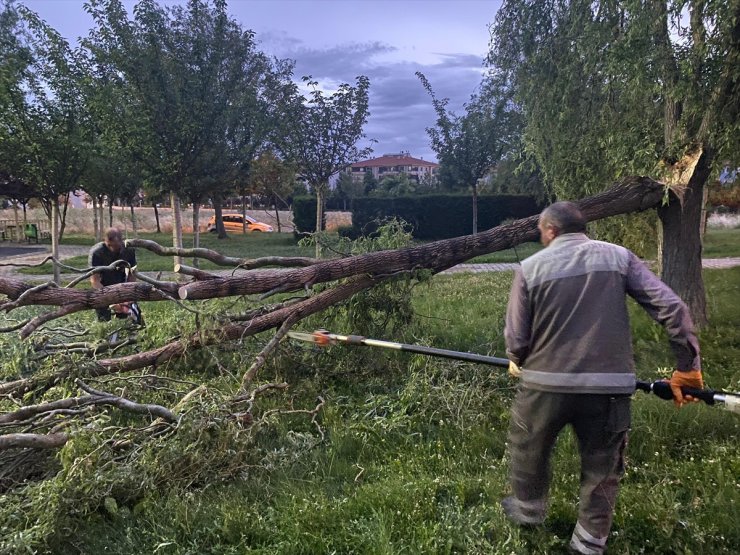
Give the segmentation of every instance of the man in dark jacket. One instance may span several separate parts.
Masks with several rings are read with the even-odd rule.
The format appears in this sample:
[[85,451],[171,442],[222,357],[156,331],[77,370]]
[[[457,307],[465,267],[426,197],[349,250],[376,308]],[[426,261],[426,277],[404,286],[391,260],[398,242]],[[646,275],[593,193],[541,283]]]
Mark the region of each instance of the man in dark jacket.
[[[134,249],[125,247],[121,231],[115,228],[109,228],[105,234],[103,242],[98,243],[92,247],[89,254],[88,263],[90,267],[108,266],[118,261],[123,261],[115,269],[107,270],[94,274],[90,279],[93,288],[100,289],[106,286],[135,281],[135,277],[130,269],[137,265]],[[112,313],[110,308],[95,309],[99,321],[110,321]],[[113,305],[117,314],[127,314],[131,309],[131,305]],[[140,319],[140,314],[136,319]]]
[[574,552],[590,555],[603,554],[612,522],[619,480],[624,471],[624,454],[630,422],[630,401],[636,385],[626,295],[633,297],[668,333],[677,368],[670,380],[678,406],[685,402],[679,386],[703,387],[698,343],[686,305],[629,250],[613,244],[591,240],[585,235],[586,221],[575,203],[559,202],[548,207],[539,218],[540,237],[546,248],[523,261],[515,276],[507,310],[505,336],[507,351],[514,371],[519,371],[521,385],[512,409],[509,436],[512,496],[501,501],[506,515],[517,524],[536,525],[545,520],[550,473],[549,458],[559,432],[569,423],[574,429],[581,457],[581,478],[579,516],[569,545]]

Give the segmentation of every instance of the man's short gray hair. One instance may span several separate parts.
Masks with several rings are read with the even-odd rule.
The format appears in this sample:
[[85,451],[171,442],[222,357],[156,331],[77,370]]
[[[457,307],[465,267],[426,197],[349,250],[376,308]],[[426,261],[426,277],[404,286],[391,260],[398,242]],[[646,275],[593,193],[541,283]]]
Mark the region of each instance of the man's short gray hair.
[[117,228],[112,227],[107,229],[105,233],[105,239],[110,240],[118,239],[119,241],[123,241],[123,238],[121,230]]
[[579,208],[575,203],[567,201],[560,201],[552,204],[543,211],[540,216],[540,222],[544,225],[550,225],[558,229],[561,234],[572,233],[582,233],[586,231],[586,220]]

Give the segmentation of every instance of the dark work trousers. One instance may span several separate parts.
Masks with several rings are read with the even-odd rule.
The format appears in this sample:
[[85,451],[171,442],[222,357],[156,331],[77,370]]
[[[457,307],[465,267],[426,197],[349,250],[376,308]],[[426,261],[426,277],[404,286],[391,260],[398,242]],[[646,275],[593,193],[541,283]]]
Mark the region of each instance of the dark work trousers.
[[102,322],[106,322],[111,320],[112,315],[112,311],[108,307],[96,309],[96,313],[98,321]]
[[544,392],[521,387],[512,408],[509,435],[509,446],[511,457],[511,481],[514,498],[524,511],[533,516],[539,512],[543,518],[546,511],[550,473],[550,456],[559,432],[568,424],[572,425],[577,437],[581,460],[579,516],[574,534],[595,550],[594,554],[603,551],[612,523],[619,480],[624,472],[624,454],[630,422],[630,395],[579,394]]

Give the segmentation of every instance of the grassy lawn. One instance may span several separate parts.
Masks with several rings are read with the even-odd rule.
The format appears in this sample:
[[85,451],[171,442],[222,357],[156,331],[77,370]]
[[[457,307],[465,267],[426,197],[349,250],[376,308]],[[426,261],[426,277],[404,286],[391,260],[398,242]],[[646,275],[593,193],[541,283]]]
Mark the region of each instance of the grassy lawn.
[[707,258],[736,257],[740,257],[740,229],[709,229],[705,235],[703,252],[703,256]]
[[[113,467],[76,477],[69,462],[56,482],[36,492],[48,497],[58,520],[47,545],[53,553],[278,554],[356,553],[361,554],[515,553],[562,554],[576,518],[579,464],[572,433],[562,435],[554,455],[550,513],[544,528],[529,530],[510,526],[497,503],[507,492],[506,433],[514,384],[500,369],[377,350],[334,347],[320,352],[285,342],[280,353],[262,372],[266,380],[290,382],[291,392],[280,401],[267,398],[259,401],[261,411],[288,401],[296,408],[313,408],[318,394],[327,401],[319,419],[323,438],[303,414],[271,419],[254,438],[236,434],[228,423],[202,430],[192,423],[198,414],[190,411],[176,437],[160,441],[148,450],[133,482],[124,477],[133,464],[120,457]],[[671,404],[640,393],[635,396],[628,462],[609,547],[611,553],[736,553],[740,540],[740,442],[740,417],[717,408],[693,406],[676,411]],[[503,351],[502,326],[511,273],[439,276],[414,288],[412,302],[415,318],[396,338],[406,341],[500,355]],[[705,376],[710,387],[740,389],[740,269],[705,271],[711,323],[701,334]],[[634,349],[641,379],[654,379],[668,374],[672,359],[664,332],[633,304]],[[239,374],[260,345],[246,343],[231,354],[242,364],[223,362],[227,370],[216,369],[210,356],[196,357],[156,371],[215,386],[230,382],[225,370]],[[151,339],[173,333],[168,327],[193,316],[163,303],[148,303],[144,312],[160,326],[146,332]],[[303,323],[302,330],[325,326],[342,333],[332,312]],[[63,510],[65,495],[91,508],[69,514]],[[64,462],[85,446],[83,435],[61,455]],[[90,492],[103,488],[106,501],[90,502]],[[199,479],[176,480],[201,467]]]

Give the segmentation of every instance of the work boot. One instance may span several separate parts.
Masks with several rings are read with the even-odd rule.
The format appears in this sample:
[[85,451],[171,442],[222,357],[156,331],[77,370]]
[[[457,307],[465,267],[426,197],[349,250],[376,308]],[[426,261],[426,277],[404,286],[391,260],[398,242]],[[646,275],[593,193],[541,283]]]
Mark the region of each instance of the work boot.
[[546,502],[541,500],[533,501],[522,501],[512,496],[502,499],[501,504],[507,518],[514,523],[521,526],[536,526],[540,525],[544,522],[546,514]]
[[592,535],[579,523],[577,523],[571,538],[569,546],[570,552],[582,555],[602,555],[605,551],[607,538],[598,538]]

